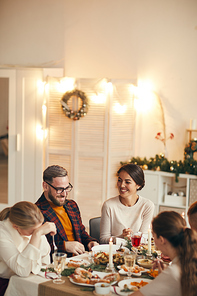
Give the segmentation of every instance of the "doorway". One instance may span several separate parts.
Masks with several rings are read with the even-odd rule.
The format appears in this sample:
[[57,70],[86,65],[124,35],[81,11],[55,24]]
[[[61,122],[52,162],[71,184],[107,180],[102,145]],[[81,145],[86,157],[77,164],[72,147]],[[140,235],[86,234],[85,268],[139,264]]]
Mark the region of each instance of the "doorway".
[[0,189],[1,187],[0,203],[7,204],[8,202],[8,123],[9,121],[8,116],[8,112],[9,90],[9,78],[5,78],[1,77],[0,80],[0,106],[1,104],[0,113]]

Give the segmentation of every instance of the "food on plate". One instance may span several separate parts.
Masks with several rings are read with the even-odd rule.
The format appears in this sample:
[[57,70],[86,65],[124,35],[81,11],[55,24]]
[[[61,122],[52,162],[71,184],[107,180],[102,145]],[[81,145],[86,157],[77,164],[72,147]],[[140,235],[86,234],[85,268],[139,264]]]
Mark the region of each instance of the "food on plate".
[[89,271],[83,268],[79,267],[77,268],[76,268],[74,273],[77,275],[79,275],[85,278],[91,278],[92,277],[92,273]]
[[131,282],[130,284],[133,286],[137,287],[139,289],[144,286],[148,284],[148,282],[142,280],[139,282]]
[[102,282],[103,283],[108,283],[109,285],[110,281],[111,280],[106,279],[96,278],[91,278],[90,280],[90,284],[94,285],[94,284]]
[[[139,273],[145,271],[145,268],[141,267],[142,266],[135,265],[131,270],[132,273]],[[123,269],[126,273],[128,270],[125,265],[123,265],[122,264],[121,269]]]
[[126,283],[121,291],[122,292],[131,292],[138,291],[138,288],[136,287],[128,287],[128,286]]
[[109,280],[111,282],[117,281],[121,278],[120,277],[119,273],[112,273],[110,274],[109,274],[105,276],[104,277],[103,279]]
[[[94,260],[95,264],[107,264],[109,261],[109,254],[105,252],[99,252],[94,255]],[[124,258],[121,254],[117,253],[113,254],[113,263],[118,264],[116,265],[120,265],[124,263]]]
[[88,284],[90,283],[90,279],[89,278],[85,278],[80,275],[76,274],[72,274],[71,277],[72,278],[74,282]]
[[114,273],[108,274],[102,278],[100,277],[96,274],[95,275],[91,272],[86,270],[86,269],[79,267],[75,269],[74,273],[70,276],[74,282],[78,283],[94,285],[96,283],[102,282],[105,283],[110,283],[119,280],[120,277],[118,273]]
[[148,284],[148,282],[141,280],[140,282],[136,281],[134,281],[130,282],[130,285],[135,287],[129,287],[126,283],[124,286],[122,290],[120,291],[123,292],[136,291],[140,289],[142,287]]
[[121,247],[115,251],[119,252],[124,252],[126,250],[122,247]]
[[158,277],[158,271],[156,268],[155,270],[151,269],[148,271],[146,272],[151,276],[155,278],[157,275]]
[[72,267],[76,268],[74,267],[79,267],[83,265],[85,266],[88,265],[87,263],[82,260],[74,260],[70,259],[67,265],[69,268],[74,268]]

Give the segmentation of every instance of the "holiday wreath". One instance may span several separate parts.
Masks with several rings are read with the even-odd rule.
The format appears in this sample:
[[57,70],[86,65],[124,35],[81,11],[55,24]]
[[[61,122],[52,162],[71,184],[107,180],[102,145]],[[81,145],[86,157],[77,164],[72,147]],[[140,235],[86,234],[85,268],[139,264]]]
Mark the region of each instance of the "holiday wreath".
[[[72,91],[67,91],[63,96],[61,100],[62,109],[67,117],[70,118],[74,120],[78,120],[86,115],[88,110],[88,99],[85,93],[84,92],[77,89],[76,89]],[[68,100],[72,99],[72,97],[76,97],[81,99],[82,103],[82,106],[76,111],[71,110],[68,105]]]

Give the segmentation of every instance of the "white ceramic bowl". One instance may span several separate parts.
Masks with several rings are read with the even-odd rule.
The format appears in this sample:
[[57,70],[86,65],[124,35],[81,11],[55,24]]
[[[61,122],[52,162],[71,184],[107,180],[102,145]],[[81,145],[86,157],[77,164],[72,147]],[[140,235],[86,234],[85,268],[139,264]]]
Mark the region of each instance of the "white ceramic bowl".
[[95,290],[96,294],[105,295],[109,294],[110,292],[110,286],[111,288],[110,284],[106,283],[105,283],[99,282],[101,283],[97,283],[93,286],[95,286]]
[[138,259],[137,262],[139,265],[145,268],[152,268],[153,264],[153,260],[149,259]]

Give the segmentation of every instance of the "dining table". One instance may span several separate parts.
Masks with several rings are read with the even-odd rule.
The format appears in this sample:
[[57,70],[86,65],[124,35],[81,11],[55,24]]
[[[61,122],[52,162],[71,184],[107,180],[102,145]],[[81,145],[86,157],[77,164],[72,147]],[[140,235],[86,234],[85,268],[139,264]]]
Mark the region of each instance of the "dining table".
[[[49,279],[44,276],[43,272],[37,275],[31,274],[27,277],[20,277],[16,275],[11,276],[7,289],[4,296],[66,296],[64,295],[71,296],[93,296],[93,288],[85,287],[81,285],[74,284],[70,281],[69,277],[63,276],[61,277],[66,281],[62,284],[55,284],[52,279]],[[85,253],[68,259],[79,260],[81,259],[85,260],[89,260],[90,256],[88,252]],[[120,281],[126,277],[120,274]],[[115,293],[115,289],[112,291]]]

